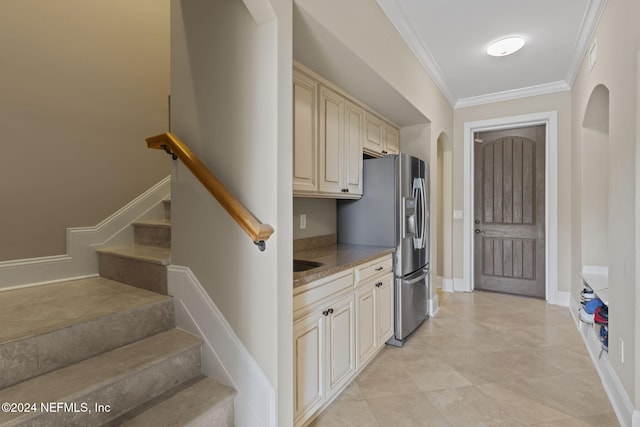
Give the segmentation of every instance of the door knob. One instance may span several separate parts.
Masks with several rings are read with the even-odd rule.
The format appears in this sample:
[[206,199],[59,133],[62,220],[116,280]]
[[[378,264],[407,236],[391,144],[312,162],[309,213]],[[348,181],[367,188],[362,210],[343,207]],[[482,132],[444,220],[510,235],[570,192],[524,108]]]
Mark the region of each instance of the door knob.
[[480,229],[476,229],[474,230],[475,234],[477,234],[481,233],[481,230]]
[[480,220],[477,219],[473,222],[477,225],[480,224]]

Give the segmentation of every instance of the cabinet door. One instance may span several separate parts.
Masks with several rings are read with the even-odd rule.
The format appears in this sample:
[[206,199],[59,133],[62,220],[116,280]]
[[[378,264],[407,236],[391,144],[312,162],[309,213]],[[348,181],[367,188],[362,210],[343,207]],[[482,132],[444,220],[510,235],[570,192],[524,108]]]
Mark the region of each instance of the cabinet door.
[[320,157],[319,168],[319,190],[323,192],[336,193],[341,194],[344,187],[341,181],[342,175],[344,157],[343,153],[344,141],[344,117],[345,99],[337,93],[321,85],[320,87],[319,145],[320,143],[319,152]]
[[326,319],[322,313],[315,313],[294,323],[293,331],[294,341],[294,417],[296,422],[315,411],[324,403],[326,395],[325,382],[326,351],[325,346],[326,335],[325,326]]
[[350,294],[330,306],[330,313],[328,317],[328,337],[327,341],[328,359],[328,373],[327,396],[330,396],[338,388],[348,382],[355,373],[356,368],[355,357],[355,330],[354,295]]
[[364,136],[364,110],[359,106],[347,100],[345,104],[345,166],[344,186],[348,190],[347,195],[362,195],[362,180],[363,158],[362,154],[363,150]]
[[384,122],[376,116],[366,112],[365,115],[365,130],[364,149],[372,154],[381,155],[384,149]]
[[293,112],[293,192],[314,192],[318,190],[317,151],[317,143],[316,139],[317,131],[316,121],[317,117],[317,86],[315,81],[301,72],[294,70],[293,75],[293,95],[294,99]]
[[385,124],[385,147],[383,153],[386,154],[395,154],[399,153],[399,131],[394,127],[388,124]]
[[374,289],[377,293],[377,290],[372,284],[363,286],[356,291],[356,307],[357,327],[356,331],[357,343],[356,348],[358,360],[357,364],[358,370],[367,361],[376,350],[378,330],[377,325],[376,299]]
[[377,309],[377,341],[379,346],[382,346],[393,334],[393,304],[394,300],[393,295],[393,275],[386,275],[378,282],[382,285],[376,287],[377,297],[376,299],[378,304]]

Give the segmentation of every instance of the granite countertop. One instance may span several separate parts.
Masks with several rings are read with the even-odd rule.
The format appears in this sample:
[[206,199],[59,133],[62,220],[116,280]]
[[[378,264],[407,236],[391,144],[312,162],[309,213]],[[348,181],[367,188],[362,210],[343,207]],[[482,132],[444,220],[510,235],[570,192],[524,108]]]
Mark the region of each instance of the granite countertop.
[[294,244],[294,249],[293,258],[297,260],[302,260],[322,263],[323,265],[306,271],[293,273],[293,287],[295,288],[330,275],[356,266],[393,252],[393,248],[344,244],[338,244],[330,238],[317,242],[320,246]]

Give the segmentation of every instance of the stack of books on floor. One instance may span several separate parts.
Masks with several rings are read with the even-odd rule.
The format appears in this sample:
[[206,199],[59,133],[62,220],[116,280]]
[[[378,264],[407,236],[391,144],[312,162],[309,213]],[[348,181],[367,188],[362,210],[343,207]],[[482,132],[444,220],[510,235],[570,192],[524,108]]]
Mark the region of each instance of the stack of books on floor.
[[579,317],[582,322],[589,324],[594,324],[599,327],[598,336],[602,345],[602,349],[608,352],[608,306],[601,301],[594,293],[592,289],[586,284],[581,292],[581,305],[579,311]]

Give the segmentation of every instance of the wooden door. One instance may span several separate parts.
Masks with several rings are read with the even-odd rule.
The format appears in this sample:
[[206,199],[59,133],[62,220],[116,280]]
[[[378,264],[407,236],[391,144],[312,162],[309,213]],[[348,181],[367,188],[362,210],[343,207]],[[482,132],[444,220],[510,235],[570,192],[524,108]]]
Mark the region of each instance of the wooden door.
[[545,298],[545,125],[530,127],[479,133],[475,135],[474,150],[474,284],[475,288]]

